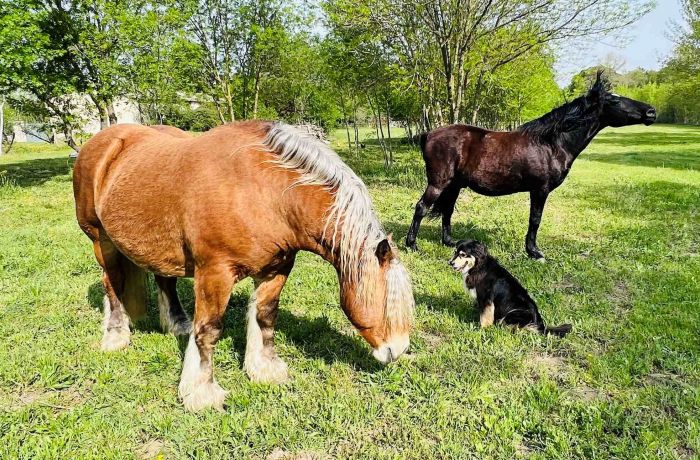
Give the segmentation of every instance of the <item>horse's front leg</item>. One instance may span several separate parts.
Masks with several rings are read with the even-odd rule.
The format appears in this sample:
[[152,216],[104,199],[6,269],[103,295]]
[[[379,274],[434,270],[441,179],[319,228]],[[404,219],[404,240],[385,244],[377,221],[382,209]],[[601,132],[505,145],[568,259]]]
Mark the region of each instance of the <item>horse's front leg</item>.
[[278,357],[274,347],[274,329],[278,314],[279,297],[290,272],[294,262],[294,255],[291,260],[281,271],[262,278],[255,278],[255,291],[248,308],[247,321],[247,339],[244,363],[244,368],[249,377],[253,382],[266,383],[284,383],[288,377],[287,364]]
[[530,194],[531,201],[529,223],[528,231],[526,237],[526,251],[529,256],[537,261],[544,262],[545,258],[538,248],[536,242],[538,229],[539,229],[544,207],[549,193],[538,189],[538,191],[531,191]]
[[178,392],[181,399],[186,409],[195,411],[212,407],[221,410],[228,392],[220,387],[213,376],[213,353],[215,345],[219,339],[223,328],[223,318],[236,277],[229,267],[218,267],[199,267],[195,271],[195,314],[193,328],[186,351]]

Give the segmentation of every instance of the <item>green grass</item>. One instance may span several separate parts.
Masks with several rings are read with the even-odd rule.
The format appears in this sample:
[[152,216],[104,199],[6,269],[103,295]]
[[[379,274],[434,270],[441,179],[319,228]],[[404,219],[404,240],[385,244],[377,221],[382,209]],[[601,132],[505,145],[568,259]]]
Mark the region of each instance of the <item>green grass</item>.
[[[109,355],[99,352],[102,290],[99,271],[87,239],[78,229],[74,217],[68,149],[45,146],[17,146],[0,164],[0,458],[126,458],[162,454],[167,458],[314,458],[337,457],[372,458],[693,458],[700,454],[700,215],[700,129],[672,125],[606,130],[577,161],[566,183],[549,198],[538,241],[549,262],[543,265],[527,260],[523,249],[528,207],[526,194],[493,199],[463,192],[454,219],[455,236],[478,238],[528,287],[549,323],[572,322],[575,331],[563,340],[497,328],[479,331],[471,300],[463,293],[459,277],[446,266],[452,250],[439,245],[439,222],[425,222],[418,241],[421,252],[401,254],[413,278],[418,309],[410,355],[385,368],[376,364],[339,309],[337,285],[332,268],[311,254],[300,257],[283,294],[277,338],[278,351],[291,367],[291,382],[282,386],[251,385],[241,369],[244,345],[244,307],[251,290],[250,281],[243,282],[233,292],[224,335],[216,350],[216,378],[230,392],[227,413],[185,414],[176,396],[183,347],[174,337],[159,332],[155,312],[135,330],[129,349]],[[344,132],[338,131],[334,145],[368,184],[378,212],[387,229],[402,241],[425,180],[420,153],[405,146],[398,149],[395,169],[385,172],[375,143],[355,155],[344,150]],[[191,281],[178,283],[186,308],[193,309]]]

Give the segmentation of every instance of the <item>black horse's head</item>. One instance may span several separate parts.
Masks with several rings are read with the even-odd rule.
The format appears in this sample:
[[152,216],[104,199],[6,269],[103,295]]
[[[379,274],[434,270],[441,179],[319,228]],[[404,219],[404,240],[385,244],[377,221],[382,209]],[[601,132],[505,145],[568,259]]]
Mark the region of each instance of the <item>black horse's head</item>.
[[657,114],[655,108],[648,104],[615,94],[610,91],[611,87],[610,83],[603,77],[602,71],[598,70],[595,82],[585,97],[591,106],[597,108],[600,121],[604,126],[617,127],[638,124],[650,125],[655,122]]

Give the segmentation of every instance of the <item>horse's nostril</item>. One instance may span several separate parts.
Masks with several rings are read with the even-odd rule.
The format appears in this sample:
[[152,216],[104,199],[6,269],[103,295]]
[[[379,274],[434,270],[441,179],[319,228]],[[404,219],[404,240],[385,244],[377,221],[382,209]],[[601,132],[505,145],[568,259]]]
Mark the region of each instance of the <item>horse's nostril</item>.
[[656,117],[656,110],[653,108],[651,108],[646,111],[646,116],[651,118],[652,117]]

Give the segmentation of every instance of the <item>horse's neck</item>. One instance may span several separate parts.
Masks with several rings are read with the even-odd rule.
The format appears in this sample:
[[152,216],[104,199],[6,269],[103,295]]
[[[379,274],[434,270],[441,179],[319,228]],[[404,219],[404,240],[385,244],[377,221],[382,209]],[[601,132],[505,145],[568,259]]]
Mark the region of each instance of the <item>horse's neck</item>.
[[561,134],[558,140],[559,145],[563,148],[570,157],[572,162],[578,157],[581,152],[585,149],[600,130],[605,126],[596,118],[578,128],[578,129],[565,133]]

